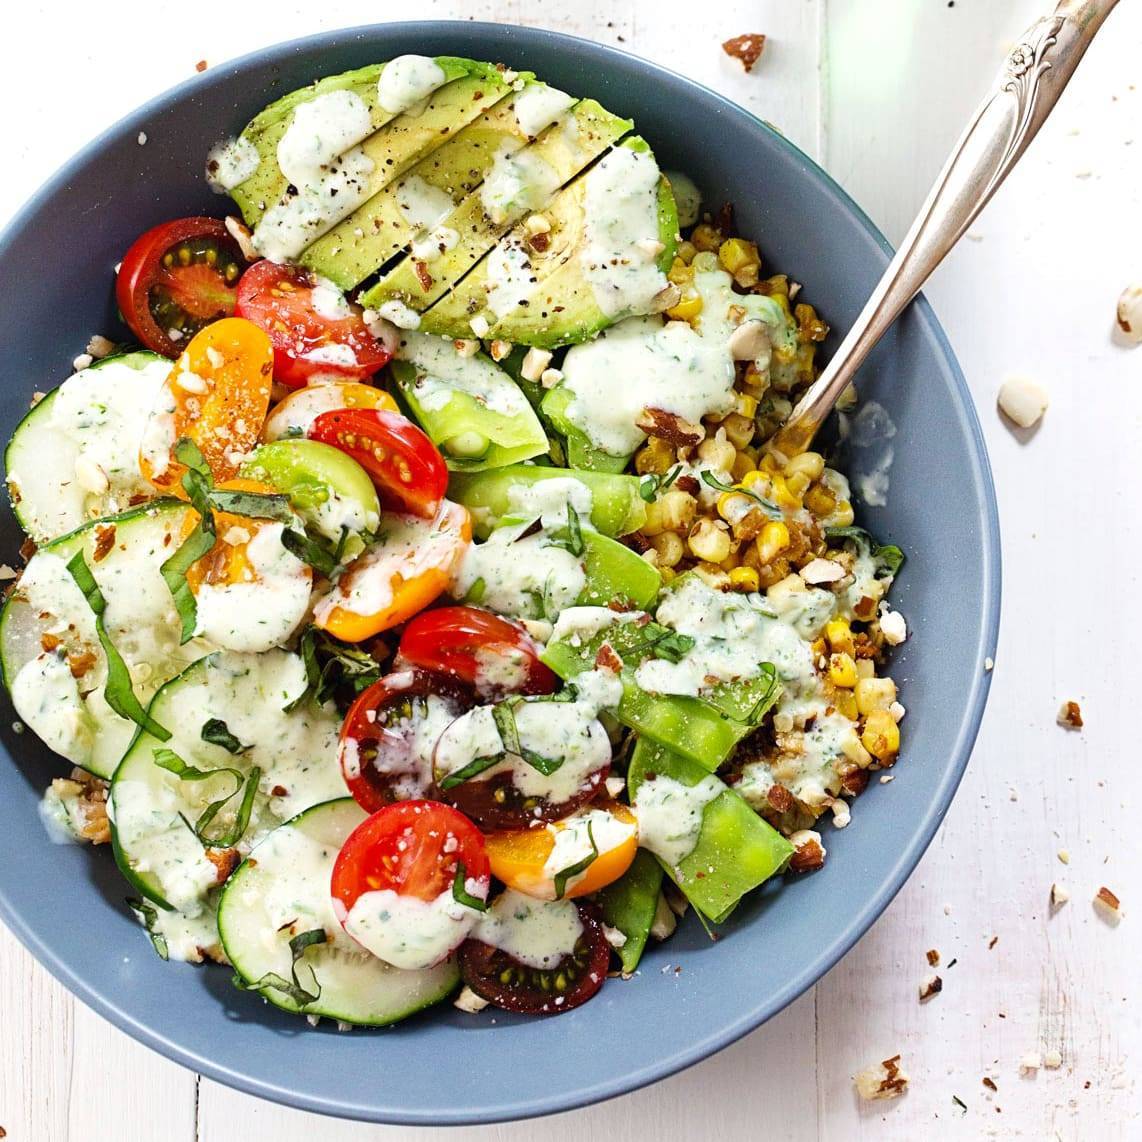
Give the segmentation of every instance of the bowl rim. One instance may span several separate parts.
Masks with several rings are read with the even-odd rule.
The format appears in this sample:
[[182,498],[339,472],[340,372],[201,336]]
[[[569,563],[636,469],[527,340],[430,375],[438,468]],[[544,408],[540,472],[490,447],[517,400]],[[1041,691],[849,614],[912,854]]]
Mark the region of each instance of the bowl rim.
[[[12,905],[0,883],[0,918],[29,952],[78,999],[132,1038],[192,1071],[243,1092],[297,1109],[334,1117],[399,1125],[471,1125],[510,1121],[573,1110],[626,1094],[675,1074],[719,1052],[767,1022],[825,976],[880,917],[914,871],[942,823],[966,769],[980,727],[990,687],[991,669],[983,664],[995,656],[999,630],[1002,585],[999,517],[993,473],[975,403],[948,337],[924,294],[912,303],[948,367],[971,445],[970,481],[985,503],[979,542],[983,567],[983,624],[976,654],[980,665],[967,698],[958,735],[948,750],[949,763],[909,844],[901,850],[876,891],[850,920],[843,935],[799,971],[784,988],[747,1009],[733,1022],[669,1057],[624,1071],[592,1086],[491,1110],[471,1110],[461,1107],[427,1113],[414,1108],[376,1113],[283,1087],[217,1063],[147,1026],[74,971],[35,932]],[[548,29],[469,20],[415,20],[354,25],[269,44],[238,56],[166,89],[113,122],[72,155],[39,186],[0,231],[0,261],[34,213],[69,180],[74,169],[99,153],[115,135],[138,129],[173,102],[205,87],[229,82],[244,69],[340,39],[375,35],[386,29],[414,35],[465,34],[477,29],[524,41],[553,44],[571,52],[583,49],[635,63],[649,79],[680,83],[717,101],[725,112],[745,117],[822,185],[836,209],[853,216],[887,261],[894,249],[872,220],[828,172],[775,128],[743,106],[691,77],[611,45]]]

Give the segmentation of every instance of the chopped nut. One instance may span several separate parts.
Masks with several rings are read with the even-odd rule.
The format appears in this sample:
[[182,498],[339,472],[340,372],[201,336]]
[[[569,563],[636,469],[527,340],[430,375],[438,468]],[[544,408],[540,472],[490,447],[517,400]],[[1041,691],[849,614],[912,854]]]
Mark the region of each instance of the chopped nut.
[[208,64],[205,59],[201,59],[195,63],[195,70],[197,73],[201,73],[207,70]]
[[479,314],[470,320],[469,325],[476,337],[481,339],[486,336],[490,329],[490,325],[487,319],[482,315]]
[[100,495],[106,492],[109,486],[109,480],[107,474],[102,467],[85,456],[81,455],[75,460],[74,470],[77,482],[86,491],[95,495]]
[[551,229],[551,224],[549,219],[543,214],[532,214],[525,219],[524,226],[525,231],[528,235],[532,236],[549,233]]
[[520,369],[520,374],[523,379],[532,382],[538,382],[551,362],[553,354],[549,351],[532,346],[524,356]]
[[854,1085],[860,1097],[866,1100],[880,1100],[897,1098],[904,1093],[910,1078],[899,1066],[901,1056],[898,1054],[879,1063],[873,1064],[853,1076]]
[[17,579],[20,573],[6,563],[0,565],[0,581],[7,581]]
[[494,361],[498,362],[502,361],[508,357],[512,350],[512,344],[506,340],[496,339],[491,341],[489,348],[489,354]]
[[919,988],[919,998],[920,1002],[925,1002],[937,995],[942,991],[942,980],[940,976],[936,974],[931,974],[922,981]]
[[681,288],[676,284],[670,283],[656,294],[652,300],[651,307],[653,312],[660,313],[672,309],[680,303],[682,299]]
[[900,612],[891,610],[886,603],[880,603],[880,611],[879,626],[886,643],[893,646],[899,645],[905,641],[908,633],[905,618]]
[[92,364],[94,359],[92,355],[88,353],[82,353],[74,358],[72,363],[74,371],[81,371],[87,368]]
[[216,882],[220,884],[226,881],[241,861],[241,856],[236,848],[214,848],[206,847],[203,853],[217,871]]
[[832,583],[837,582],[845,576],[846,572],[844,567],[838,562],[829,559],[815,558],[800,570],[800,575],[804,582],[813,585]]
[[228,528],[222,537],[223,542],[229,546],[236,547],[250,542],[251,535],[248,529],[235,525]]
[[815,871],[823,867],[828,852],[823,845],[821,835],[816,831],[805,829],[793,833],[788,839],[794,847],[794,852],[790,858],[788,867],[791,871],[801,873]]
[[1024,377],[1010,377],[1002,384],[998,396],[998,404],[1000,409],[1013,423],[1022,428],[1030,428],[1040,420],[1047,409],[1050,400],[1046,390],[1035,381]]
[[793,806],[794,802],[792,793],[785,787],[778,782],[769,787],[766,797],[769,804],[775,811],[782,814],[788,812]]
[[624,791],[626,787],[626,780],[620,775],[612,775],[607,777],[604,783],[608,797],[615,799],[619,797]]
[[1053,910],[1057,910],[1070,900],[1070,891],[1057,882],[1052,884],[1050,892],[1050,905]]
[[1068,849],[1059,849],[1057,855],[1057,857],[1062,864],[1070,864],[1070,854]]
[[1044,1056],[1044,1066],[1049,1069],[1058,1069],[1062,1064],[1062,1057],[1061,1052],[1056,1049],[1049,1049]]
[[689,421],[664,409],[647,407],[636,419],[636,426],[652,437],[664,440],[676,447],[695,446],[702,442],[706,432],[703,426]]
[[627,935],[618,929],[609,925],[603,924],[603,933],[608,943],[612,948],[619,949],[623,947],[627,942]]
[[1065,701],[1059,709],[1056,720],[1058,724],[1069,729],[1081,730],[1084,724],[1079,703],[1072,701]]
[[646,254],[649,258],[653,259],[663,252],[665,248],[664,244],[657,239],[651,238],[643,238],[635,242],[636,247]]
[[660,895],[657,904],[655,913],[650,930],[650,934],[656,941],[663,941],[673,934],[677,925],[677,919],[675,913],[667,902],[665,895]]
[[1117,924],[1121,917],[1120,899],[1105,886],[1101,886],[1095,896],[1093,902],[1096,911],[1104,919],[1113,924]]
[[226,216],[224,224],[228,232],[238,245],[243,256],[248,261],[259,261],[260,255],[254,244],[252,231],[241,219],[235,216]]
[[994,1080],[987,1076],[984,1076],[982,1080],[982,1085],[994,1092],[997,1092],[998,1088]]
[[623,666],[623,660],[609,643],[604,642],[599,648],[596,654],[595,661],[596,668],[603,669],[616,674],[621,673]]
[[540,382],[543,388],[548,389],[553,388],[562,381],[563,377],[562,371],[556,368],[546,368],[540,376]]
[[722,47],[725,54],[740,61],[746,73],[750,73],[763,54],[767,36],[763,34],[754,33],[740,35],[723,42]]
[[1038,1071],[1042,1065],[1042,1059],[1039,1051],[1032,1051],[1024,1054],[1020,1060],[1019,1067],[1020,1071],[1024,1073],[1033,1073]]
[[1116,314],[1118,326],[1127,338],[1137,344],[1142,343],[1142,285],[1131,285],[1126,288],[1119,297]]
[[940,954],[938,950],[934,949],[929,949],[926,953],[926,958],[929,965],[933,967],[938,966],[940,962]]
[[739,325],[730,336],[728,345],[732,358],[736,361],[755,361],[770,349],[770,338],[766,326],[759,320],[749,320]]
[[468,986],[464,986],[454,1001],[454,1007],[466,1013],[478,1013],[488,1006],[489,1002],[481,997]]
[[458,356],[466,359],[475,356],[479,351],[481,347],[480,342],[474,339],[455,339],[453,344]]
[[114,524],[96,524],[95,529],[96,542],[93,551],[93,562],[100,562],[109,554],[114,545],[117,532]]

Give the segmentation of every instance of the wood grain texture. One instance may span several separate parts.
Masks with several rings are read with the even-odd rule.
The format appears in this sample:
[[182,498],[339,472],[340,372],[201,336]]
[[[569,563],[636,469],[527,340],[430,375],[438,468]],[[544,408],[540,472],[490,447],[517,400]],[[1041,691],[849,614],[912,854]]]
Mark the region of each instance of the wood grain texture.
[[[1142,488],[1134,470],[1142,411],[1142,352],[1117,344],[1111,329],[1117,292],[1142,276],[1142,94],[1142,8],[1122,4],[1026,160],[928,291],[953,340],[979,406],[999,487],[1005,558],[1004,625],[991,702],[969,773],[942,831],[911,882],[865,939],[815,990],[755,1034],[686,1074],[599,1107],[526,1124],[444,1131],[358,1126],[286,1110],[202,1081],[151,1053],[80,1006],[0,929],[0,1125],[18,1142],[384,1142],[398,1138],[487,1142],[779,1137],[783,1142],[1003,1138],[1122,1141],[1142,1135],[1135,1075],[1142,1055],[1138,870],[1142,849],[1130,812],[1142,795],[1134,732],[1142,672],[1132,635],[1142,551]],[[1040,7],[1031,0],[814,0],[725,0],[705,8],[676,0],[421,0],[415,16],[493,19],[546,26],[609,42],[695,77],[756,111],[829,167],[893,237],[901,234],[1004,47]],[[214,64],[269,41],[366,20],[358,3],[284,0],[267,30],[263,10],[203,0],[173,43],[142,0],[120,0],[113,20],[95,5],[23,5],[8,27],[23,43],[47,42],[85,96],[43,88],[35,53],[12,53],[0,78],[0,93],[39,92],[3,124],[12,165],[0,186],[0,217],[6,217],[61,160],[117,116],[192,71],[199,58]],[[993,410],[997,385],[1008,372],[1032,374],[1050,389],[1053,403],[1041,430],[1017,439]],[[899,1051],[912,1078],[910,1093],[894,1103],[857,1104],[849,1077],[861,1066]],[[746,31],[769,34],[766,56],[751,77],[719,50],[721,40]],[[1127,917],[1113,930],[1095,915],[1089,901],[1101,883],[1121,895]],[[944,992],[922,1007],[917,994],[929,947],[941,951]],[[1055,707],[1066,697],[1081,701],[1088,727],[1073,735],[1054,725]],[[1060,1050],[1063,1067],[1020,1075],[1023,1055]],[[1068,885],[1073,899],[1052,917],[1046,898],[1053,880]]]

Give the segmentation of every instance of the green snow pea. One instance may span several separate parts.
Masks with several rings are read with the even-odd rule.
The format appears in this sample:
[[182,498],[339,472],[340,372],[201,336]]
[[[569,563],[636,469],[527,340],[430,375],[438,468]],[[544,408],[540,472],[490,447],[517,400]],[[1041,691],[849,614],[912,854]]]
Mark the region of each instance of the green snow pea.
[[[761,818],[740,795],[727,786],[703,808],[701,828],[695,848],[673,868],[662,866],[696,909],[714,925],[726,920],[743,896],[786,867],[793,850],[792,844]],[[635,746],[628,772],[628,787],[634,804],[639,788],[651,773],[666,777],[692,787],[711,775],[700,765],[642,737]]]
[[514,514],[511,501],[513,488],[523,490],[544,480],[557,479],[575,479],[590,489],[592,500],[590,523],[601,533],[608,536],[621,536],[636,530],[646,521],[646,504],[639,495],[639,477],[525,464],[519,464],[478,473],[455,473],[450,481],[448,496],[466,507],[473,513],[473,525],[477,536],[482,538],[493,528]]
[[622,877],[599,892],[596,898],[602,910],[605,923],[625,934],[626,942],[617,950],[624,972],[629,973],[636,969],[646,946],[656,912],[664,874],[661,865],[649,851],[640,849],[630,867]]
[[628,547],[597,532],[584,531],[582,535],[585,562],[586,584],[577,601],[578,605],[604,606],[615,600],[621,599],[640,609],[645,609],[654,605],[661,587],[661,577],[658,571]]
[[561,385],[550,390],[542,400],[542,411],[554,429],[565,438],[566,444],[567,463],[571,468],[604,473],[622,473],[630,460],[630,455],[615,456],[598,449],[583,431],[567,418],[567,409],[574,398],[573,392]]

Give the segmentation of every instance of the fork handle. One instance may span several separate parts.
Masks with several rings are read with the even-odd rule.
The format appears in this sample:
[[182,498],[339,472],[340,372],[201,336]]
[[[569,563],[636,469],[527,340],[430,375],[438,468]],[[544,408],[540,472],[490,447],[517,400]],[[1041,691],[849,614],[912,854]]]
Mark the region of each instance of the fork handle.
[[874,346],[975,219],[1024,152],[1054,106],[1094,36],[1118,0],[1062,0],[1053,13],[1036,21],[1009,52],[997,77],[952,152],[919,213],[873,293],[822,374],[804,394],[787,421],[769,444],[769,450],[791,457],[808,449],[813,437]]

